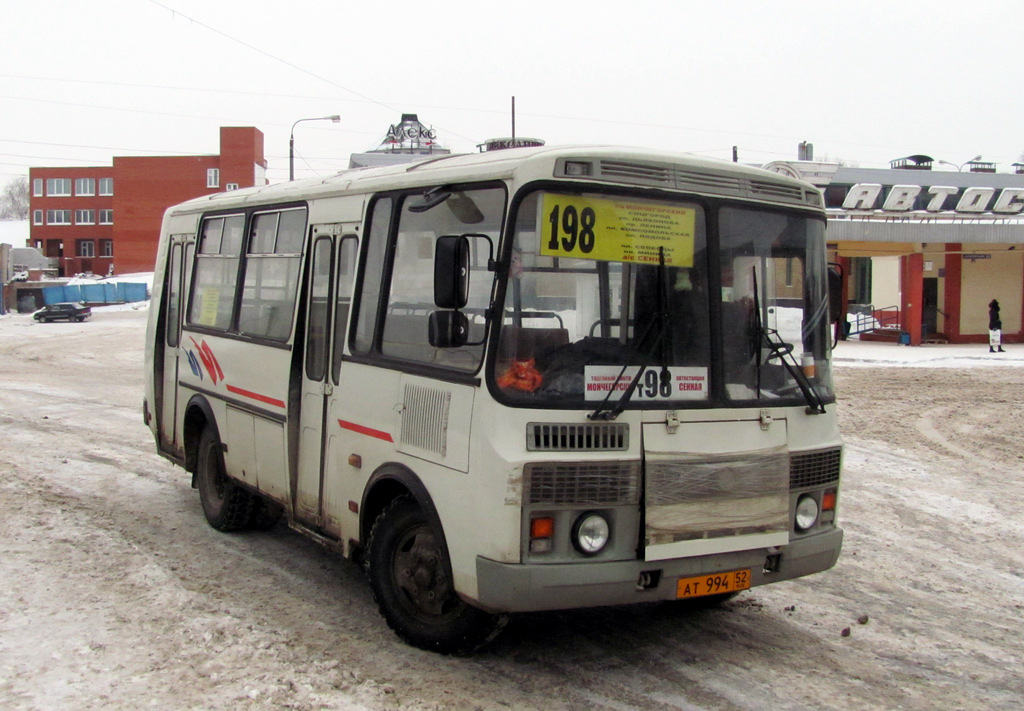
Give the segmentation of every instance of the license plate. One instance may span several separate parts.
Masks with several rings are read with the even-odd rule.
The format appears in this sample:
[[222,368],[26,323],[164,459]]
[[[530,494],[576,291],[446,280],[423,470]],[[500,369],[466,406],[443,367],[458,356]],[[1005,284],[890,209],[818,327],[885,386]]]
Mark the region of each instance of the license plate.
[[743,569],[734,571],[710,574],[699,576],[679,579],[677,583],[677,599],[691,598],[712,595],[730,593],[750,588],[751,569]]

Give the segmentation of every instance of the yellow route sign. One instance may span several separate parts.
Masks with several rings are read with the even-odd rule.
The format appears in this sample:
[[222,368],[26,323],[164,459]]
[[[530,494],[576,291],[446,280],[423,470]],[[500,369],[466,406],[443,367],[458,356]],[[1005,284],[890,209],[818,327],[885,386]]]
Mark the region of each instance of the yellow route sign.
[[541,207],[541,235],[540,254],[547,256],[654,264],[658,264],[663,250],[665,266],[693,267],[696,209],[663,203],[643,202],[627,198],[604,198],[545,193]]
[[216,326],[218,315],[221,290],[216,287],[204,287],[200,293],[200,309],[198,323],[205,326]]

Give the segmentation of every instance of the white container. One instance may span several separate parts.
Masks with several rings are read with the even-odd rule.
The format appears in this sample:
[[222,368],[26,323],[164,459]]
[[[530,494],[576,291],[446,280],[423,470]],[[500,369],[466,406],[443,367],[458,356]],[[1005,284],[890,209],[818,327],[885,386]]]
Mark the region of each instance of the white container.
[[801,363],[802,369],[805,375],[809,378],[815,377],[816,369],[813,353],[802,353]]

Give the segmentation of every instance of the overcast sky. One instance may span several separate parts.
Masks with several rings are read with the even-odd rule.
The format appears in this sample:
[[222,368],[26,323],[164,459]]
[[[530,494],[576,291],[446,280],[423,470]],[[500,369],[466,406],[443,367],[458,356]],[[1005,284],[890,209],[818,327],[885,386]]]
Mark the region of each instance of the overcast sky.
[[4,4],[0,70],[0,184],[28,172],[28,166],[109,165],[112,155],[217,154],[220,125],[252,125],[265,132],[270,181],[287,180],[289,130],[296,119],[341,114],[342,122],[302,122],[295,130],[297,177],[328,174],[347,166],[349,154],[375,147],[403,112],[417,113],[454,152],[474,151],[484,139],[511,134],[511,97],[516,96],[516,133],[556,144],[597,142],[673,149],[728,159],[735,144],[744,163],[795,158],[799,141],[812,142],[818,159],[841,159],[865,167],[885,167],[890,159],[918,153],[959,164],[979,154],[1006,172],[1023,154],[1020,27],[1022,4],[1014,0],[979,3],[907,0],[893,2],[632,0],[628,2],[535,0],[513,2],[313,0],[7,0]]

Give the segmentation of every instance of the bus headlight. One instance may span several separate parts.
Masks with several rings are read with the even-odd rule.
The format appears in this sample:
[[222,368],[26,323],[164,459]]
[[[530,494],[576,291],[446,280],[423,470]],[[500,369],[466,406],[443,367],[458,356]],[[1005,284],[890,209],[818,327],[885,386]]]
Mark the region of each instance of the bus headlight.
[[806,531],[813,527],[817,521],[819,512],[819,507],[817,502],[811,495],[804,495],[797,502],[795,518],[795,525],[798,531]]
[[588,556],[597,554],[607,545],[610,539],[610,525],[607,519],[601,514],[593,512],[587,512],[578,517],[572,528],[572,542],[577,551]]

